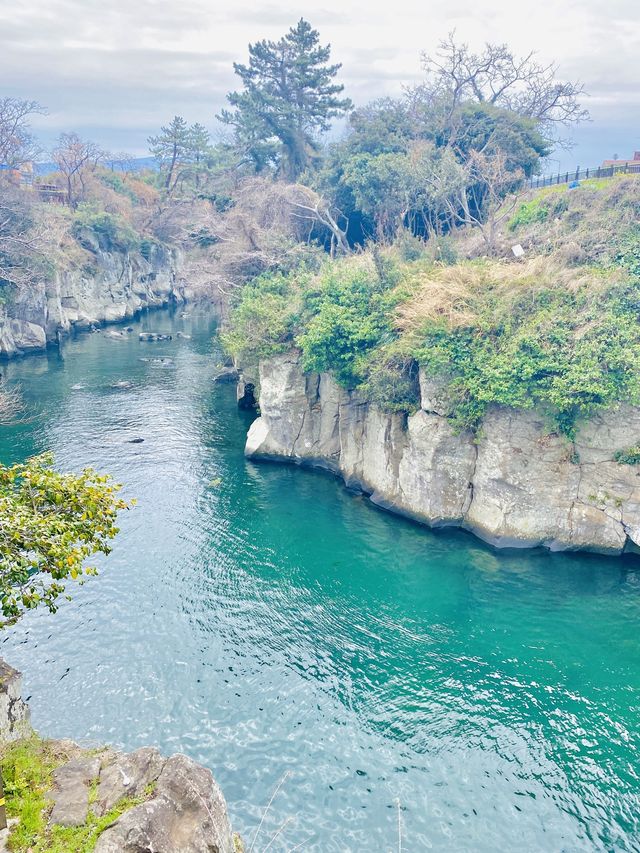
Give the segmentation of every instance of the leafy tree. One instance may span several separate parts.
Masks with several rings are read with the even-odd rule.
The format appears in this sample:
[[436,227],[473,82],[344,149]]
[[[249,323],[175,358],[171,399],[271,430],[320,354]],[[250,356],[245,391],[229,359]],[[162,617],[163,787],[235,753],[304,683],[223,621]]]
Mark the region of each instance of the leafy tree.
[[[363,244],[368,237],[380,232],[381,220],[389,221],[387,215],[379,216],[380,211],[372,196],[374,187],[365,188],[366,176],[361,173],[365,163],[379,155],[405,154],[411,146],[415,136],[413,123],[403,101],[385,97],[355,110],[349,115],[349,128],[342,141],[327,146],[321,169],[309,177],[314,188],[335,211],[335,216],[345,222],[348,240],[352,244]],[[372,176],[372,184],[379,181]]]
[[375,221],[378,238],[392,238],[403,223],[411,207],[414,190],[418,189],[415,175],[409,155],[403,152],[385,152],[375,155],[363,153],[354,155],[346,162],[342,179],[352,192],[355,203],[360,210]]
[[83,567],[84,560],[99,552],[107,555],[110,551],[109,541],[118,533],[116,522],[118,512],[129,505],[117,495],[120,487],[88,467],[79,474],[60,474],[54,470],[52,455],[46,454],[12,466],[0,466],[0,598],[2,613],[6,621],[14,621],[30,609],[43,606],[55,613],[57,599],[65,590],[65,581],[70,578],[74,580],[96,573],[95,569]]
[[505,155],[507,167],[513,171],[521,170],[528,178],[538,169],[541,158],[551,153],[548,141],[541,135],[534,120],[516,113],[490,104],[470,101],[462,105],[452,119],[452,123],[436,141],[439,146],[447,146],[452,148],[460,162],[465,162],[473,150],[488,155],[500,153]]
[[331,119],[342,115],[351,108],[351,100],[337,97],[343,92],[344,86],[333,82],[340,68],[340,64],[329,64],[330,46],[320,46],[318,33],[302,18],[288,33],[277,42],[264,40],[249,46],[249,65],[234,63],[234,68],[242,82],[243,90],[230,93],[227,97],[232,110],[223,110],[218,118],[235,129],[236,142],[252,161],[259,172],[272,163],[287,180],[295,181],[317,155],[317,134],[329,130]]
[[417,136],[416,127],[405,100],[382,98],[354,110],[349,117],[350,130],[346,139],[346,146],[350,154],[364,153],[374,155],[385,153],[405,152]]
[[[364,242],[367,236],[393,238],[399,227],[406,227],[423,236],[447,230],[470,218],[459,218],[468,208],[474,223],[484,221],[490,196],[494,199],[496,189],[506,195],[525,177],[535,172],[542,157],[548,153],[548,146],[533,120],[487,103],[470,101],[462,104],[443,123],[441,106],[436,98],[427,105],[417,103],[411,92],[402,102],[384,98],[352,113],[348,135],[341,142],[329,147],[324,165],[314,180],[317,189],[349,222],[348,233],[353,242]],[[483,155],[483,174],[491,172],[485,167],[490,163],[500,163],[503,180],[493,182],[491,188],[481,178],[478,155]]]
[[175,116],[169,125],[161,128],[160,135],[148,138],[149,150],[158,162],[165,192],[170,198],[179,187],[191,186],[197,191],[214,160],[214,152],[209,133],[199,122],[189,126],[181,116]]
[[189,130],[186,122],[181,116],[175,116],[169,125],[161,127],[160,135],[148,138],[150,152],[158,162],[163,179],[164,187],[168,193],[175,187],[177,170],[181,163],[186,159],[189,146]]
[[396,282],[396,275],[375,252],[372,267],[346,261],[325,266],[319,277],[315,289],[309,289],[304,295],[304,328],[296,340],[302,350],[304,370],[318,372],[331,371],[343,386],[356,387],[366,375],[370,357],[376,346],[392,336],[392,310],[399,298],[391,288]]

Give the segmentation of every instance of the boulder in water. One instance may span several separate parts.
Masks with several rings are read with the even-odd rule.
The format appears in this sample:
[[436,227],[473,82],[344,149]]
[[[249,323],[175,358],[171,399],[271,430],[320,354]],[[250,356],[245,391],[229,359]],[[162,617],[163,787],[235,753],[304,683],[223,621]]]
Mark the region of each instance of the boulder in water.
[[139,335],[139,341],[163,341],[172,340],[172,334],[167,334],[152,332],[140,332]]

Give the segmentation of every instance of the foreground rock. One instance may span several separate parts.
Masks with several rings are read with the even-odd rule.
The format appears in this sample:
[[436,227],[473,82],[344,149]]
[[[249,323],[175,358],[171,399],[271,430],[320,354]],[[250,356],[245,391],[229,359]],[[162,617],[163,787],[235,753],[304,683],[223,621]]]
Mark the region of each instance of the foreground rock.
[[130,754],[122,754],[116,755],[101,769],[96,801],[93,808],[95,814],[102,815],[107,813],[124,797],[133,798],[141,796],[150,784],[156,781],[163,767],[165,762],[157,749],[150,747],[143,747]]
[[30,719],[30,712],[28,706],[21,698],[22,684],[22,675],[0,658],[0,742],[12,741],[26,736],[31,732]]
[[[51,804],[47,825],[79,828],[92,821],[90,812],[98,816],[113,814],[115,818],[98,837],[94,853],[233,853],[242,846],[234,843],[225,800],[210,771],[186,756],[178,754],[166,759],[154,747],[144,747],[127,754],[107,749],[87,750],[68,740],[46,742],[48,756],[53,755],[59,765],[53,773],[53,785],[44,797]],[[0,729],[4,742],[34,735],[28,722],[28,708],[20,698],[21,675],[0,659],[1,688]],[[10,845],[10,840],[0,838],[0,851],[4,840]]]
[[175,755],[164,762],[152,798],[126,812],[100,836],[94,853],[147,853],[151,851],[166,853],[234,853],[234,844],[224,798],[210,771],[183,755]]
[[446,385],[421,375],[421,408],[413,415],[387,414],[337,385],[329,375],[303,374],[297,353],[289,353],[260,364],[260,416],[250,427],[245,450],[247,457],[286,460],[322,467],[342,475],[348,486],[365,491],[375,503],[433,526],[458,525],[499,546],[542,546],[555,550],[585,550],[614,554],[640,547],[640,467],[616,463],[613,453],[640,445],[640,409],[624,405],[581,424],[575,444],[554,432],[540,412],[490,408],[477,441],[469,431],[457,435],[447,416]]
[[83,825],[87,819],[89,807],[89,787],[92,781],[97,778],[100,772],[101,762],[99,756],[82,756],[72,760],[54,772],[54,788],[49,794],[49,798],[54,802],[49,821],[51,825],[55,824],[70,827],[77,827]]

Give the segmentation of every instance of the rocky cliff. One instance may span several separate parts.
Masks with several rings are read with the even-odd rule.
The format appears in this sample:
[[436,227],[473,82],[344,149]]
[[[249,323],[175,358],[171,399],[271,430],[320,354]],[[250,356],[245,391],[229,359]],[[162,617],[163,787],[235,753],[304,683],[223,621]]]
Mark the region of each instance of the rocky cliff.
[[178,253],[154,243],[146,258],[138,253],[104,252],[96,246],[89,256],[86,266],[56,270],[49,279],[11,294],[5,303],[0,303],[0,355],[11,356],[45,348],[48,343],[56,340],[58,334],[106,323],[123,321],[132,317],[142,308],[162,306],[171,301],[182,301],[185,297],[185,287],[180,275],[181,259]]
[[421,408],[411,416],[384,413],[354,393],[341,389],[329,375],[303,374],[297,353],[289,353],[260,364],[260,417],[252,424],[247,438],[246,455],[252,458],[284,460],[321,467],[341,475],[348,486],[365,491],[375,503],[432,526],[461,525],[496,546],[542,546],[555,550],[585,550],[616,554],[640,546],[640,466],[616,463],[614,453],[640,444],[640,409],[624,405],[581,424],[574,444],[552,430],[542,413],[498,408],[490,409],[477,437],[468,432],[457,434],[447,416],[446,385],[420,374]]
[[[49,849],[53,829],[79,830],[75,837],[67,836],[67,842],[74,850],[94,839],[96,853],[234,853],[243,849],[240,838],[232,833],[225,798],[209,770],[181,753],[165,759],[155,747],[142,747],[128,754],[107,748],[84,748],[69,740],[41,740],[30,728],[28,707],[21,697],[21,674],[0,659],[0,757],[4,766],[13,766],[5,792],[9,812],[19,816],[9,820],[9,828],[0,832],[0,850],[13,849],[11,833],[24,815],[20,800],[27,787],[21,774],[28,775],[38,763],[41,768],[41,788],[28,804],[31,832],[38,849]],[[12,744],[21,751],[19,765],[13,765],[11,754]],[[43,808],[44,826],[37,819],[36,808]],[[39,796],[44,795],[41,807]]]

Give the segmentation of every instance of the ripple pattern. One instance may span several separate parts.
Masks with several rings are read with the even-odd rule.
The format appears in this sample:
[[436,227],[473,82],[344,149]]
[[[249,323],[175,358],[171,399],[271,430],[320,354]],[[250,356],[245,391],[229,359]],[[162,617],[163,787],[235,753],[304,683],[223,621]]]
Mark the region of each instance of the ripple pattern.
[[232,388],[212,384],[217,352],[211,315],[194,307],[188,317],[167,313],[144,316],[138,328],[188,332],[192,339],[140,345],[136,332],[124,342],[90,334],[68,343],[62,358],[54,352],[7,365],[8,382],[19,384],[31,411],[29,420],[3,432],[0,453],[5,462],[51,448],[61,467],[95,466],[113,473],[139,505],[122,519],[122,532],[99,577],[76,591],[55,616],[36,612],[3,636],[2,654],[24,671],[35,724],[44,734],[132,747],[155,742],[166,752],[183,751],[210,766],[226,793],[235,827],[250,839],[277,784],[284,778],[254,849],[261,850],[287,821],[270,850],[381,851],[397,849],[398,807],[403,829],[403,849],[414,851],[627,851],[640,850],[640,786],[638,776],[640,657],[640,573],[635,558],[613,560],[585,555],[493,551],[461,531],[433,532],[378,510],[323,473],[245,461],[242,450],[250,416],[236,409]]

